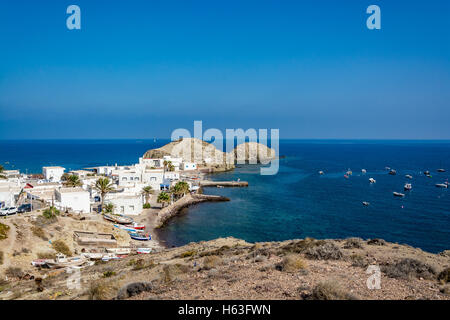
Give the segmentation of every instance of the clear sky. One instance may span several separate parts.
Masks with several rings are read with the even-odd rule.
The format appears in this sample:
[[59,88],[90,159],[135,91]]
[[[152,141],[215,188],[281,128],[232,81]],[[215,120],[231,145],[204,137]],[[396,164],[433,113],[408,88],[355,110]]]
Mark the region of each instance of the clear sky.
[[[352,0],[333,1],[193,0],[100,1],[96,0],[45,1],[1,0],[0,5],[0,139],[53,138],[168,138],[174,128],[193,129],[193,120],[203,120],[203,128],[280,128],[280,138],[331,138],[408,139],[450,139],[450,1]],[[68,30],[66,26],[66,7],[76,3],[81,9],[81,30]],[[366,9],[371,3],[381,7],[381,30],[368,30],[366,26]]]

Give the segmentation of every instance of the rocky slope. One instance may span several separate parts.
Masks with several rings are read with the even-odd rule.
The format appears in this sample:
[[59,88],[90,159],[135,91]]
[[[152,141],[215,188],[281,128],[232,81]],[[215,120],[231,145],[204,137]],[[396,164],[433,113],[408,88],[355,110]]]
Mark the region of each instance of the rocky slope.
[[[167,249],[145,256],[131,256],[122,260],[98,264],[81,270],[80,289],[67,288],[68,274],[63,271],[51,273],[40,282],[43,292],[38,292],[35,280],[10,281],[1,285],[3,289],[0,298],[8,299],[282,299],[450,299],[448,283],[449,279],[450,256],[448,252],[433,254],[404,245],[389,243],[378,239],[367,241],[360,239],[332,240],[319,240],[309,239],[251,244],[234,238],[223,238],[206,242],[192,243],[182,247]],[[367,266],[372,264],[381,267],[381,287],[378,291],[368,289],[366,282],[370,275],[366,274]]]
[[222,166],[226,169],[234,168],[234,163],[237,161],[249,162],[249,161],[265,163],[274,158],[275,158],[275,150],[271,149],[264,145],[254,142],[248,142],[240,144],[230,153],[223,152],[217,149],[214,145],[195,138],[186,138],[171,142],[160,148],[149,150],[144,154],[143,158],[161,158],[164,156],[181,157],[184,159],[188,159],[188,161],[211,166],[217,166],[218,170]]

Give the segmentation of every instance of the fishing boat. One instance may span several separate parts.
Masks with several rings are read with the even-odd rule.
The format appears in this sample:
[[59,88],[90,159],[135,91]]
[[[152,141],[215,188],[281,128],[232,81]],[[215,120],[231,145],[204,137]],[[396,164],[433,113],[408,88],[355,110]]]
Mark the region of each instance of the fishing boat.
[[120,224],[130,224],[134,222],[132,218],[126,216],[120,215],[113,215],[103,214],[103,218],[106,220]]
[[412,184],[410,183],[406,183],[404,186],[404,190],[407,191],[411,190],[412,188]]
[[104,255],[104,253],[89,252],[85,252],[80,254],[87,259],[96,260],[101,260]]
[[413,178],[412,175],[406,174],[408,175],[405,175],[406,178],[411,179]]
[[372,178],[369,178],[369,181],[371,184],[376,183],[376,180]]
[[145,225],[134,222],[131,224],[124,225],[126,226],[124,227],[130,228],[136,230],[143,230],[145,229]]
[[352,176],[352,172],[349,168],[348,171],[345,173],[350,176],[351,174]]
[[405,194],[397,192],[393,192],[393,195],[397,197],[404,197],[405,195]]
[[59,252],[56,257],[55,259],[48,259],[45,261],[45,265],[52,269],[79,266],[85,263],[87,260],[86,258],[82,256],[72,257],[67,257]]
[[364,175],[367,171],[366,170],[366,169],[363,169],[361,170]]
[[320,174],[318,175],[323,175],[325,173],[322,171],[317,172]]
[[117,254],[109,253],[108,254],[104,254],[102,258],[101,259],[101,260],[106,262],[109,261],[113,260],[117,260],[121,259],[121,257],[116,255]]
[[392,169],[389,171],[390,176],[391,175],[396,175],[396,170]]
[[438,169],[437,172],[444,172],[447,170],[440,168],[442,169]]
[[136,250],[137,254],[147,254],[151,253],[152,249],[150,248],[137,248]]
[[124,230],[128,232],[133,232],[137,230],[131,227],[128,227],[128,225],[124,225],[114,224],[113,226],[119,229]]
[[441,188],[448,188],[448,183],[438,183],[440,184],[436,184],[435,186]]
[[361,203],[365,206],[369,206],[371,204],[368,202],[364,201]]
[[131,253],[131,249],[129,248],[122,248],[118,247],[120,248],[108,248],[106,249],[108,253],[113,253],[117,255],[126,255]]
[[147,241],[151,240],[151,238],[150,234],[146,234],[138,233],[134,232],[136,233],[129,233],[131,238],[134,240],[143,241]]

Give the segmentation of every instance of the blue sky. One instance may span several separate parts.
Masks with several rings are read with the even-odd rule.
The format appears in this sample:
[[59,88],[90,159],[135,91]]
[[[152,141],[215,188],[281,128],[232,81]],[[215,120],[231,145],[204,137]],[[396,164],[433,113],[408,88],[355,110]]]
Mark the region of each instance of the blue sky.
[[[264,1],[199,1],[126,1],[70,0],[41,1],[5,0],[0,3],[0,139],[55,138],[167,138],[175,128],[193,129],[193,120],[203,120],[203,128],[280,128],[280,138],[450,139],[450,18],[450,1],[356,1]],[[81,30],[67,30],[66,25],[66,7],[74,3],[81,7]],[[381,7],[381,30],[367,30],[365,9],[373,3]]]

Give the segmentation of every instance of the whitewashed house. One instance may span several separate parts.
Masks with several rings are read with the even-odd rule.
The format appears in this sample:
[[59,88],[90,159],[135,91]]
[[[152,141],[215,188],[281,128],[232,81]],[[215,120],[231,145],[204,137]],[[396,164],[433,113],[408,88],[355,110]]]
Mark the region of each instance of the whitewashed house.
[[180,165],[180,169],[185,171],[190,170],[196,170],[197,168],[197,164],[192,162],[182,162]]
[[164,177],[164,170],[162,169],[148,169],[143,172],[142,177],[142,183],[146,185],[150,185],[154,190],[158,190],[160,189],[160,185],[163,181]]
[[53,166],[51,167],[43,167],[43,173],[45,180],[53,182],[60,182],[65,170],[65,168],[58,166]]
[[62,188],[55,190],[55,203],[61,210],[70,209],[76,212],[86,213],[90,213],[90,196],[89,192],[84,190],[81,188]]
[[118,176],[119,186],[124,186],[132,184],[140,183],[142,180],[142,176],[140,172],[129,170],[131,171],[123,171],[118,173]]
[[142,212],[143,208],[143,197],[139,194],[130,194],[116,193],[106,194],[105,200],[105,204],[113,204],[113,214],[134,215],[138,215]]

